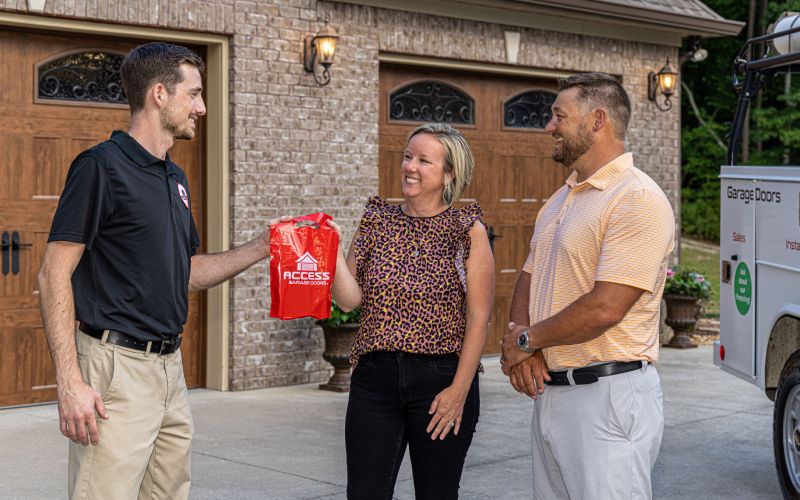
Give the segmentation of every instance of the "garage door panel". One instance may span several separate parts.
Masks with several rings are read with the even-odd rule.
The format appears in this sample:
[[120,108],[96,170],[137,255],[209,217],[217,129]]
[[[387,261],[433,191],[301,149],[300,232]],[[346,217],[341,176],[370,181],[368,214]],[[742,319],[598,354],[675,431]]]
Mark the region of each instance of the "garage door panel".
[[69,164],[66,158],[66,141],[63,137],[41,136],[34,136],[32,139],[31,150],[26,152],[32,159],[36,170],[35,181],[32,192],[26,197],[31,198],[35,196],[58,196],[62,190]]
[[[30,150],[30,138],[17,134],[4,134],[0,131],[0,149],[3,153],[0,159],[0,180],[0,200],[9,200],[30,199],[33,189],[34,177],[26,169],[25,152]],[[0,210],[5,211],[6,207],[0,205]]]
[[[0,367],[0,405],[19,404],[20,401],[7,397],[12,394],[26,394],[26,402],[39,402],[52,400],[55,396],[55,372],[50,358],[45,335],[40,325],[32,326],[21,310],[19,315],[15,318],[13,331],[0,336],[0,349],[4,354],[4,362]],[[0,324],[0,329],[8,325]]]
[[[0,233],[17,233],[23,246],[15,252],[20,267],[17,272],[0,273],[0,406],[23,404],[55,400],[54,373],[41,323],[36,277],[46,245],[52,219],[70,164],[77,154],[108,138],[114,129],[127,129],[130,118],[128,109],[82,104],[65,105],[35,102],[35,64],[74,49],[95,49],[99,46],[124,52],[133,47],[133,43],[44,35],[0,30],[0,72],[3,76],[3,90],[0,94],[0,149],[4,154],[0,165]],[[194,387],[204,384],[205,316],[205,293],[192,294],[183,353],[187,385]],[[193,200],[193,212],[202,238],[204,197],[203,172],[204,124],[201,120],[196,140],[178,142],[170,154],[187,172]]]
[[401,183],[402,179],[401,164],[403,157],[402,151],[383,150],[382,154],[387,164],[384,174],[380,179],[380,192],[383,193],[385,198],[402,198],[402,190]]

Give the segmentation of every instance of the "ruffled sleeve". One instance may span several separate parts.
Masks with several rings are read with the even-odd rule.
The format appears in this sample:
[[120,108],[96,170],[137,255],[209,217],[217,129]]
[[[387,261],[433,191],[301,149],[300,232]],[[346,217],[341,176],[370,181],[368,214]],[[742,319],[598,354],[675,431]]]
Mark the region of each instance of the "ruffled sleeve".
[[458,233],[460,237],[459,240],[462,244],[465,252],[464,257],[465,261],[469,256],[469,252],[471,244],[469,233],[476,221],[479,221],[485,225],[483,218],[483,212],[478,203],[472,203],[459,209],[458,210]]
[[360,286],[363,286],[365,279],[365,264],[368,260],[375,242],[376,232],[381,226],[387,222],[389,205],[379,196],[373,196],[368,199],[364,213],[358,227],[358,237],[355,242],[354,249],[354,254],[356,262],[356,279]]
[[456,225],[454,229],[456,249],[454,262],[458,276],[464,291],[467,289],[467,269],[466,262],[469,257],[471,245],[471,239],[469,233],[477,220],[483,223],[483,211],[477,203],[473,203],[460,208],[455,219]]
[[378,226],[385,221],[388,205],[383,199],[378,196],[373,196],[368,199],[362,218],[359,225],[358,230],[361,234],[373,234],[375,226]]
[[481,221],[483,224],[483,212],[478,203],[471,203],[459,209],[459,222],[464,232],[468,233],[476,221]]

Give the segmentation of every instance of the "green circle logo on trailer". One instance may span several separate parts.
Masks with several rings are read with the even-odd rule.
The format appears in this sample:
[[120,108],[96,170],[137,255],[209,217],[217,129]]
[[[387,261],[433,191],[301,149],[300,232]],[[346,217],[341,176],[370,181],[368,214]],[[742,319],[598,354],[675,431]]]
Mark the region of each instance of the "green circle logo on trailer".
[[750,273],[748,267],[744,262],[740,262],[736,269],[733,289],[735,302],[738,312],[742,315],[746,315],[748,312],[751,304],[752,292],[752,282]]

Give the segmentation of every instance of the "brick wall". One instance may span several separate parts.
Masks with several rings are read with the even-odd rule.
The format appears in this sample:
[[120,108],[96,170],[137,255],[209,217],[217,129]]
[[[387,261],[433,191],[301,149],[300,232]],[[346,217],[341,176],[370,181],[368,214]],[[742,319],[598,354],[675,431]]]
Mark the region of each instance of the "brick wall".
[[[239,1],[235,0],[184,1],[48,0],[45,15],[230,34],[232,42],[231,81],[231,243],[236,246],[255,236],[269,220],[280,215],[295,215],[325,209],[342,224],[349,242],[367,197],[378,192],[378,56],[380,52],[434,56],[456,60],[505,63],[504,29],[521,32],[519,65],[573,71],[602,71],[620,75],[632,98],[634,111],[629,131],[629,147],[635,154],[636,164],[661,184],[679,215],[679,106],[664,114],[646,99],[647,71],[659,69],[666,58],[678,59],[674,48],[531,29],[524,29],[314,0]],[[330,367],[322,358],[322,332],[309,319],[284,322],[267,319],[268,269],[263,262],[234,279],[231,286],[231,388],[236,390],[321,381],[329,377]],[[341,35],[330,85],[320,88],[302,68],[302,34],[317,31],[326,18]],[[23,0],[0,0],[1,10],[26,11],[27,3]]]
[[[148,0],[46,0],[43,14],[49,16],[95,20],[125,24],[219,33],[232,33],[234,29],[233,20],[234,0],[215,0],[211,1],[195,0],[156,1]],[[0,10],[18,11],[27,12],[28,0],[0,0]]]

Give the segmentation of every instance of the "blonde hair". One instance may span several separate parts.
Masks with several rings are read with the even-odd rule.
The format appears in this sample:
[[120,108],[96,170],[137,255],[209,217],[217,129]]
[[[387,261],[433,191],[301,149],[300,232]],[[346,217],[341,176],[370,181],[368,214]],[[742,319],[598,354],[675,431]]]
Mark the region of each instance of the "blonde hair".
[[445,161],[444,168],[445,178],[443,200],[448,207],[459,198],[471,180],[474,168],[474,156],[468,143],[461,133],[454,127],[448,124],[440,123],[428,123],[418,127],[411,131],[406,140],[406,148],[413,137],[422,133],[431,135],[441,143],[445,151]]

